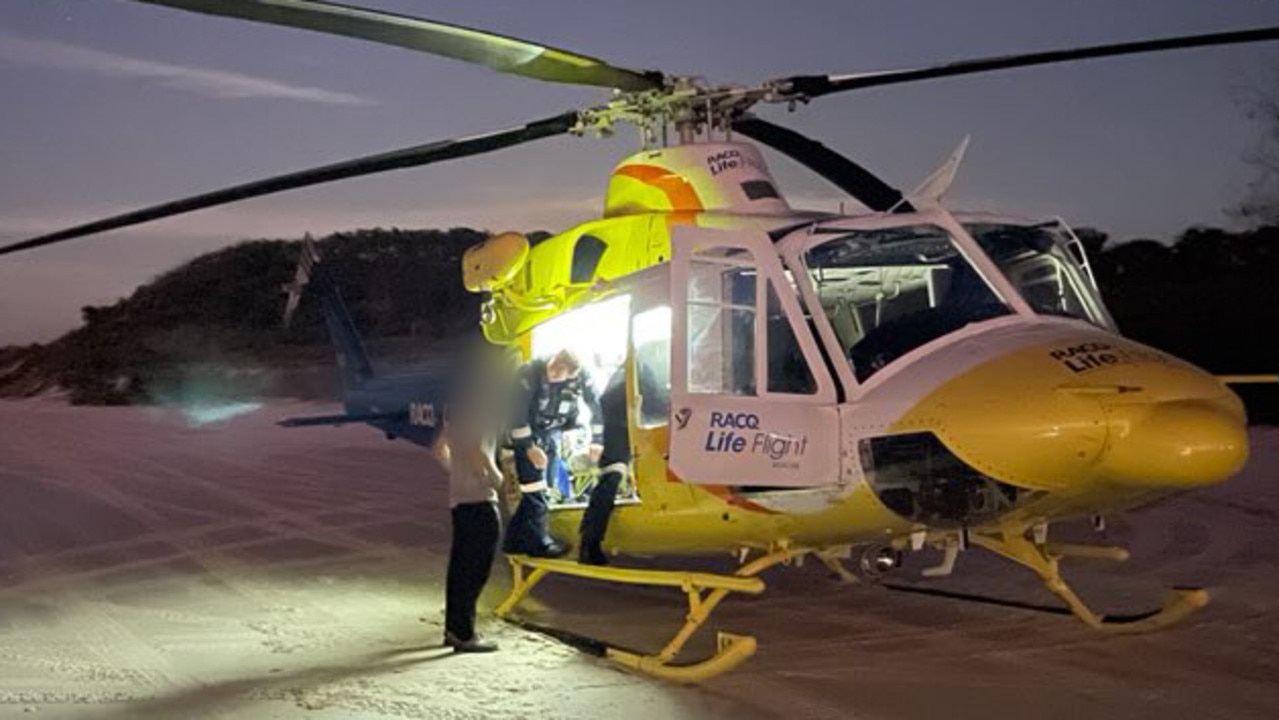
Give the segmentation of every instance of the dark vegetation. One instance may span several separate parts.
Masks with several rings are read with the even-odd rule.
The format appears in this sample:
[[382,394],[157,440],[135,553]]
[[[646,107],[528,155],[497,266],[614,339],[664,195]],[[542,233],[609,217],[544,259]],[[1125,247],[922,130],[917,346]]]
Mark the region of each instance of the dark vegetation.
[[[300,241],[251,240],[199,257],[162,275],[111,306],[82,308],[84,325],[47,345],[0,349],[0,394],[31,395],[57,388],[65,389],[74,404],[120,404],[188,400],[210,396],[271,393],[312,394],[311,388],[289,388],[280,378],[289,371],[332,362],[318,302],[303,301],[288,331],[280,326],[285,300],[284,286],[292,280],[300,249]],[[332,235],[317,242],[325,269],[336,281],[357,325],[371,342],[384,338],[407,338],[399,344],[421,345],[477,326],[479,299],[462,288],[460,259],[464,250],[485,237],[481,232],[461,228],[449,230],[366,230]],[[331,390],[331,378],[320,380],[319,395]]]
[[[1103,296],[1123,335],[1168,352],[1218,374],[1279,374],[1279,225],[1269,225],[1237,234],[1210,228],[1193,228],[1184,232],[1170,245],[1153,240],[1138,240],[1103,246],[1106,236],[1093,232],[1084,237]],[[1247,403],[1251,421],[1279,425],[1279,384],[1233,386]]]
[[[291,281],[299,250],[298,241],[256,239],[206,255],[164,274],[112,306],[83,308],[84,326],[47,345],[0,349],[0,394],[29,395],[61,387],[75,403],[104,404],[182,400],[198,396],[278,392],[296,395],[322,395],[332,392],[332,375],[322,373],[317,386],[281,383],[281,376],[332,362],[317,302],[303,302],[290,330],[280,328],[284,285]],[[1083,233],[1104,297],[1124,334],[1218,373],[1279,373],[1279,224],[1239,233],[1191,228],[1170,244],[1144,239],[1115,244],[1096,231]],[[446,231],[370,230],[333,235],[318,242],[325,267],[336,279],[358,325],[380,358],[388,351],[403,355],[477,326],[479,298],[462,289],[459,260],[464,249],[484,237],[478,230],[456,229]],[[1279,423],[1279,385],[1239,387],[1255,421]]]

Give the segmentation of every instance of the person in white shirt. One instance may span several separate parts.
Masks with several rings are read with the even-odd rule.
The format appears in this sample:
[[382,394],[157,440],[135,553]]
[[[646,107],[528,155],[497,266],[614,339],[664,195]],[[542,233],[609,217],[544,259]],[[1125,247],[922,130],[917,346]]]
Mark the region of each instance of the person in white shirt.
[[448,470],[452,529],[452,539],[447,573],[445,643],[457,652],[489,652],[497,650],[497,645],[480,637],[475,631],[476,603],[488,579],[501,531],[497,503],[502,476],[495,462],[496,446],[505,400],[502,390],[509,386],[498,349],[490,346],[463,354],[463,366],[447,411],[445,424],[435,444],[436,456]]

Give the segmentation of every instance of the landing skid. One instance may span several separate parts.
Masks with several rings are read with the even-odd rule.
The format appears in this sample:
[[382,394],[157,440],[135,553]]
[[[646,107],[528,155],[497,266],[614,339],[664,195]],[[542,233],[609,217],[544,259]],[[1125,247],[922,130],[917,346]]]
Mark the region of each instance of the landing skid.
[[[683,683],[698,683],[733,670],[756,652],[757,644],[755,637],[719,632],[716,652],[708,658],[690,663],[676,663],[675,658],[690,638],[705,622],[720,602],[733,592],[755,595],[764,592],[765,584],[757,575],[764,570],[806,555],[810,550],[783,549],[770,553],[742,566],[733,575],[583,565],[572,561],[536,558],[519,555],[507,556],[513,571],[512,591],[495,611],[499,617],[538,632],[542,632],[591,654],[604,657],[626,668],[671,681]],[[615,646],[577,634],[531,624],[512,617],[514,609],[546,575],[553,573],[630,584],[677,587],[687,595],[689,608],[684,624],[671,640],[656,654],[648,654]]]
[[[1104,631],[1114,632],[1118,628],[1128,628],[1120,632],[1138,633],[1156,630],[1177,623],[1196,610],[1207,604],[1207,592],[1200,589],[1175,588],[1164,607],[1139,613],[1118,615],[1110,614],[1098,617]],[[882,582],[881,586],[891,591],[918,594],[933,597],[998,606],[1069,617],[1075,613],[1068,607],[1045,605],[988,596],[950,591],[941,589]]]
[[[1042,538],[1037,541],[1030,539],[1038,534],[1033,526],[1021,524],[1006,524],[993,531],[972,531],[966,536],[968,541],[1034,571],[1048,589],[1065,603],[1065,607],[1040,605],[999,598],[899,584],[883,584],[890,590],[997,605],[1027,610],[1074,616],[1090,627],[1110,633],[1133,634],[1153,631],[1174,625],[1208,604],[1210,595],[1204,589],[1173,588],[1166,602],[1161,608],[1137,614],[1123,615],[1109,615],[1097,613],[1083,602],[1064,579],[1059,568],[1059,560],[1066,557],[1123,561],[1128,558],[1128,552],[1122,548],[1071,544],[1049,543]],[[948,553],[944,572],[932,575],[946,575],[953,568],[955,543],[945,545]]]

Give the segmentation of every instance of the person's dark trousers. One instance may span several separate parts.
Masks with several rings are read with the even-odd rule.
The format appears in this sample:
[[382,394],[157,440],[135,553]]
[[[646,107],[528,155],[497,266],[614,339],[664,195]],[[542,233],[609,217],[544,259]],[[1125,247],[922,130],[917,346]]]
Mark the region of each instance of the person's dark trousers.
[[549,516],[549,498],[546,490],[522,492],[515,513],[511,516],[503,545],[504,551],[509,554],[518,554],[541,555],[545,549],[554,544],[548,532]]
[[500,535],[500,523],[496,504],[489,502],[459,504],[452,509],[452,539],[447,574],[446,603],[446,630],[459,640],[466,641],[475,637],[476,602],[488,578]]
[[[510,520],[503,546],[504,551],[510,554],[524,554],[544,556],[562,552],[559,545],[550,537],[548,529],[549,515],[549,497],[547,491],[543,489],[521,493],[520,501]],[[518,481],[523,486],[545,482],[546,470],[537,468],[528,458],[526,447],[519,447],[514,451]],[[558,453],[558,435],[549,433],[535,438],[538,446],[542,448],[548,457],[547,468],[551,467]]]
[[[547,469],[537,468],[528,457],[529,445],[520,445],[515,448],[514,455],[516,474],[520,484],[526,484],[547,481]],[[561,437],[559,431],[546,431],[534,435],[531,441],[545,452],[548,459],[547,468],[552,466],[558,454]]]
[[580,561],[589,564],[601,565],[607,563],[607,559],[603,552],[601,545],[604,539],[614,507],[618,488],[624,477],[622,472],[615,470],[602,472],[591,492],[588,506],[584,513],[580,528]]
[[598,464],[600,472],[596,485],[592,491],[580,527],[579,561],[586,564],[603,565],[608,562],[601,545],[605,537],[620,484],[628,473],[631,456],[623,397],[619,392],[623,385],[610,386],[601,401],[604,416],[603,445]]

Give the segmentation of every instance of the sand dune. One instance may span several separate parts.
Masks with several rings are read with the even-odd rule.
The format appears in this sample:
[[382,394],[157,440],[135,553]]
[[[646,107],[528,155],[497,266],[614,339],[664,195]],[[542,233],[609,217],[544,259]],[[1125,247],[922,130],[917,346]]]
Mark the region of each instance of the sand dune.
[[[1121,567],[1079,561],[1068,567],[1083,594],[1110,608],[1130,610],[1156,604],[1167,585],[1204,585],[1214,591],[1213,605],[1176,629],[1139,637],[1101,637],[1069,619],[830,582],[819,565],[773,570],[763,598],[730,599],[713,625],[758,636],[761,651],[740,670],[699,688],[676,687],[628,674],[543,637],[488,619],[484,628],[504,649],[490,656],[455,656],[439,646],[448,524],[443,476],[422,451],[363,428],[283,430],[272,423],[282,416],[317,412],[316,406],[277,404],[217,426],[190,427],[178,414],[139,408],[72,408],[53,401],[0,402],[0,718],[591,718],[796,717],[913,718],[936,717],[1273,718],[1279,710],[1279,429],[1254,430],[1254,457],[1241,477],[1212,490],[1183,496],[1110,522],[1106,539],[1130,545],[1135,558]],[[535,620],[643,648],[658,647],[685,611],[679,593],[553,579],[528,611]],[[936,587],[1049,602],[1030,575],[977,552],[962,555],[957,575]],[[491,609],[507,584],[500,567],[484,600]],[[1061,537],[1091,534],[1086,528],[1053,528]],[[933,559],[919,557],[902,574],[902,580]]]

